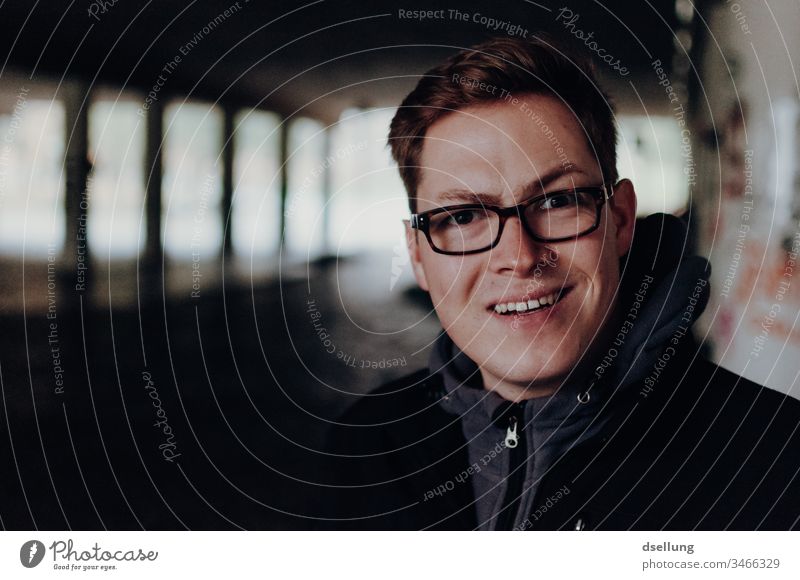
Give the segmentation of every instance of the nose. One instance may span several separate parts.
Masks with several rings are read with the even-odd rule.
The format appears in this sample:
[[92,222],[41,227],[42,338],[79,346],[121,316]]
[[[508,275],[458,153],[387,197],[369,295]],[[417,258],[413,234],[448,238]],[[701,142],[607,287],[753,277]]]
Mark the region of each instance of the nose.
[[506,221],[498,244],[490,250],[490,269],[497,273],[522,277],[530,276],[542,258],[554,250],[544,244],[535,240],[527,233],[518,217],[509,217]]

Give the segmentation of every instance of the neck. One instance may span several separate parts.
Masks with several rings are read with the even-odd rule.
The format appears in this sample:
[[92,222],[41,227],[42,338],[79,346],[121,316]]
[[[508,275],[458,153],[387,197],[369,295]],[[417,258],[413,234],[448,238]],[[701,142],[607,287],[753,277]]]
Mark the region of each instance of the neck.
[[493,377],[482,369],[481,372],[485,389],[493,391],[499,395],[504,399],[515,402],[537,398],[551,396],[557,389],[558,385],[546,385],[538,383],[528,385],[511,382]]

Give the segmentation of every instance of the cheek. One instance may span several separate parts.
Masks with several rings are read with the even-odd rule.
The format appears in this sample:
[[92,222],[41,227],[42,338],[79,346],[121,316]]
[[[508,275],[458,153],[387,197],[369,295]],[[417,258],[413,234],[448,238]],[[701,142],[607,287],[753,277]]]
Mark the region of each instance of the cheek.
[[478,287],[481,277],[486,272],[486,265],[468,257],[444,256],[430,252],[422,257],[423,264],[431,298],[437,307],[437,312],[442,319],[453,320],[458,318],[470,302]]
[[591,252],[586,254],[593,256],[593,264],[587,264],[590,270],[593,279],[594,291],[598,305],[605,307],[612,299],[617,287],[619,279],[619,266],[618,259],[612,250],[612,246],[608,245],[604,248],[598,244]]
[[570,264],[565,264],[565,270],[571,270],[579,278],[583,279],[586,286],[585,291],[584,308],[595,309],[609,301],[616,289],[618,278],[618,261],[607,241],[605,247],[603,238],[595,240],[584,240],[588,243],[577,245],[566,252],[562,252],[562,257],[570,260]]

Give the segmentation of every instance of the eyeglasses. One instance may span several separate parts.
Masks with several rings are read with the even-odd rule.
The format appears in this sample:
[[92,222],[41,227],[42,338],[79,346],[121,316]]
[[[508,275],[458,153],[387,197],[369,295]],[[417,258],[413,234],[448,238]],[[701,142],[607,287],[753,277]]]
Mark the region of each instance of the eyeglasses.
[[613,196],[613,187],[605,184],[595,187],[582,187],[556,191],[537,196],[512,207],[500,207],[483,204],[466,204],[443,207],[411,215],[411,227],[424,232],[432,249],[437,253],[449,255],[462,255],[478,253],[494,248],[499,242],[506,221],[509,217],[518,216],[526,232],[535,240],[541,242],[558,242],[577,239],[596,230],[600,223],[602,206]]

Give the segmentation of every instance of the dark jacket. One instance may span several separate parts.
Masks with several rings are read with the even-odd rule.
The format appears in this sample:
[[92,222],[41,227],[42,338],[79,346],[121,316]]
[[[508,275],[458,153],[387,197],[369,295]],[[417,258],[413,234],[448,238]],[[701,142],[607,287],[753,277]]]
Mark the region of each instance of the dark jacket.
[[[705,360],[688,330],[708,299],[707,284],[691,284],[707,278],[707,264],[700,258],[681,259],[680,244],[686,232],[676,220],[654,215],[637,232],[636,249],[627,259],[620,298],[622,306],[633,305],[642,278],[654,282],[635,320],[618,344],[598,360],[594,378],[581,384],[565,384],[560,391],[561,403],[537,412],[526,422],[510,422],[511,416],[526,417],[520,407],[480,394],[466,378],[475,374],[458,363],[459,353],[447,357],[447,337],[442,337],[431,367],[376,390],[354,406],[331,434],[330,492],[323,495],[328,527],[336,529],[647,529],[790,529],[800,527],[800,402],[737,376]],[[558,435],[560,429],[542,429],[538,422],[558,424],[567,436],[553,437],[554,445],[530,444],[533,430]],[[505,446],[503,434],[509,424],[523,431],[520,446]]]

